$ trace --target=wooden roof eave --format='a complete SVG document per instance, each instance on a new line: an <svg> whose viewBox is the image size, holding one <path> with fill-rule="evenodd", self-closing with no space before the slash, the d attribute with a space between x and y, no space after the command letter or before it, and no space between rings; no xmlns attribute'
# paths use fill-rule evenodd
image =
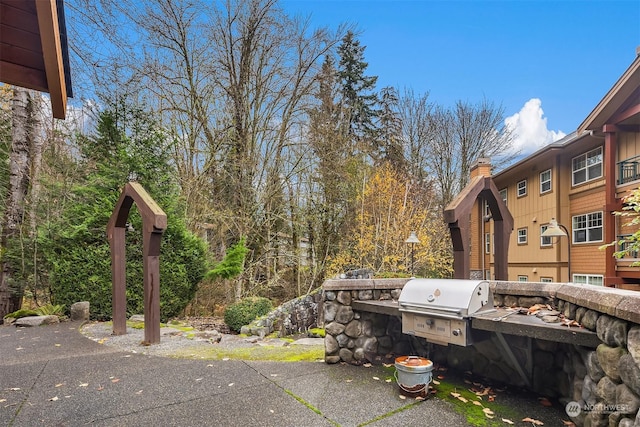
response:
<svg viewBox="0 0 640 427"><path fill-rule="evenodd" d="M578 134L587 130L598 131L602 131L603 126L607 123L610 118L615 115L640 85L640 52L633 62L582 123L578 128Z"/></svg>
<svg viewBox="0 0 640 427"><path fill-rule="evenodd" d="M56 0L49 0L47 1L35 1L36 7L46 74L48 90L51 101L53 116L59 119L64 119L66 115L67 96L67 92L61 39L57 9Z"/></svg>

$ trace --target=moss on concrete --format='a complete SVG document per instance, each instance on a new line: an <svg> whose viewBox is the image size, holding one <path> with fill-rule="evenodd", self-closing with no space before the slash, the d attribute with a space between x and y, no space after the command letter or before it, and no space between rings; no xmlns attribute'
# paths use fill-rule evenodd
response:
<svg viewBox="0 0 640 427"><path fill-rule="evenodd" d="M292 347L272 346L257 346L233 348L229 348L213 345L210 347L196 347L179 349L169 355L172 357L181 358L203 359L218 360L227 359L242 360L256 360L288 362L311 361L322 361L324 358L324 346L296 346Z"/></svg>

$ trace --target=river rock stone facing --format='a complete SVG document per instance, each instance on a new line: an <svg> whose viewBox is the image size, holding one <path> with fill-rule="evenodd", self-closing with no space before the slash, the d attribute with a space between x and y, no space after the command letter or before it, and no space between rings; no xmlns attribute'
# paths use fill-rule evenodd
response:
<svg viewBox="0 0 640 427"><path fill-rule="evenodd" d="M494 303L512 307L523 307L538 304L549 304L553 310L543 315L577 321L580 327L595 332L600 343L596 348L520 336L505 335L515 359L520 360L524 367L527 360L531 361L531 379L528 385L513 364L513 358L508 356L495 334L468 347L444 346L426 342L423 338L403 334L400 316L359 311L352 308L355 301L364 300L397 301L406 279L360 280L327 281L331 284L323 292L325 320L331 318L326 327L327 336L334 335L334 340L325 340L325 362L330 363L343 362L357 364L368 362L393 361L394 357L412 354L429 358L435 363L462 370L472 371L475 375L519 386L526 386L542 395L559 399L564 404L571 402L580 405L581 414L571 419L577 426L598 426L621 427L640 426L640 325L633 322L640 310L640 293L572 284L558 284L502 282L490 282L494 295ZM344 293L338 302L337 294Z"/></svg>

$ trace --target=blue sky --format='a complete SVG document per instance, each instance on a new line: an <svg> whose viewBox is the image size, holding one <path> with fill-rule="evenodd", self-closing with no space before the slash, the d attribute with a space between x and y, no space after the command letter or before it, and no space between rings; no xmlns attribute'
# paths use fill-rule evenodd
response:
<svg viewBox="0 0 640 427"><path fill-rule="evenodd" d="M365 60L369 63L368 74L378 76L378 89L387 86L412 88L416 93L429 92L431 101L444 106L452 106L458 99L475 103L485 98L504 107L505 115L520 136L517 144L526 152L530 152L549 142L575 130L632 62L640 45L640 0L616 1L473 1L309 0L285 0L280 3L290 14L311 15L311 25L336 28L340 23L354 24L360 32L359 41L366 47Z"/></svg>

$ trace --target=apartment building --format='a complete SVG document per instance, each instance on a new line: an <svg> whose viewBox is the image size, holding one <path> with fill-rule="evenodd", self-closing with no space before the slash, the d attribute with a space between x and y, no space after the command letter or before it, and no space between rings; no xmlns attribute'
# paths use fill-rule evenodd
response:
<svg viewBox="0 0 640 427"><path fill-rule="evenodd" d="M640 47L633 62L573 134L547 146L491 177L513 218L513 230L509 238L508 259L508 281L563 282L567 281L640 290L640 267L632 266L634 261L640 261L640 255L634 254L622 259L613 258L614 246L602 250L601 246L637 231L623 224L629 220L612 214L622 209L624 196L640 186ZM487 201L479 196L472 210L470 229L470 260L471 277L495 278L494 225ZM479 159L471 172L472 176L487 176L491 170L488 159ZM555 224L553 219L568 236L548 237L542 234Z"/></svg>

